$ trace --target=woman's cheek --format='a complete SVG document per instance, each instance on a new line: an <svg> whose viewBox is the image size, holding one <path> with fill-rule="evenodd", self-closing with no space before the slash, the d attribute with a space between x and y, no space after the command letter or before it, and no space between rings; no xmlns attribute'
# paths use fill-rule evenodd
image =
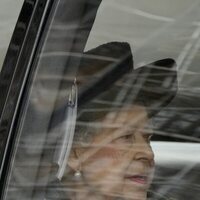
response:
<svg viewBox="0 0 200 200"><path fill-rule="evenodd" d="M122 150L120 150L114 147L103 147L98 151L84 163L84 169L89 172L91 173L95 172L97 173L101 171L107 171L112 170L112 166L116 166L117 165L121 162L124 151Z"/></svg>
<svg viewBox="0 0 200 200"><path fill-rule="evenodd" d="M93 160L104 159L105 159L105 158L110 160L111 161L115 161L120 160L122 156L124 153L124 151L119 149L120 148L112 147L104 147L102 148L95 154L94 155L92 158Z"/></svg>

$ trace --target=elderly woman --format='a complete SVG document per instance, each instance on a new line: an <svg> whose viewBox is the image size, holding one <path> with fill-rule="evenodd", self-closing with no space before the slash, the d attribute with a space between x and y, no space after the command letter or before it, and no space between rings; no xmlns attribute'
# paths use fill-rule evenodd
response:
<svg viewBox="0 0 200 200"><path fill-rule="evenodd" d="M73 143L67 163L67 166L62 181L67 189L66 199L87 200L100 199L122 199L145 200L153 177L154 167L154 154L150 145L150 141L153 133L152 126L152 118L160 109L168 104L174 96L176 92L176 77L175 62L171 59L167 59L161 60L134 70L131 49L127 43L121 43L116 42L103 45L85 53L77 78L79 93L78 106L78 114L75 133Z"/></svg>

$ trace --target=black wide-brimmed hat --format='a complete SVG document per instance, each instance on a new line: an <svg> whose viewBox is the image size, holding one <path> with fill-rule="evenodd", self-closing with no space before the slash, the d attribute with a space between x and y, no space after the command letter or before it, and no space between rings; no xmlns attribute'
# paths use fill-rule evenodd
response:
<svg viewBox="0 0 200 200"><path fill-rule="evenodd" d="M78 106L80 106L80 111L85 116L87 115L88 120L98 118L97 112L101 110L117 109L123 106L127 107L136 104L141 104L148 108L149 115L151 116L160 111L164 107L173 99L177 92L177 75L176 64L174 60L169 58L160 60L135 69L130 45L128 43L112 42L100 46L85 53L84 53L77 78L79 91L78 102Z"/></svg>
<svg viewBox="0 0 200 200"><path fill-rule="evenodd" d="M78 108L77 119L69 114L69 119L74 122L67 124L69 128L67 128L69 140L66 149L66 155L70 153L72 142L73 140L75 146L81 147L82 141L85 145L92 135L102 133L102 127L111 128L115 125L113 119L111 122L109 113L113 116L121 111L133 108L133 105L141 105L145 106L149 117L152 117L170 102L176 94L177 90L177 80L176 65L174 59L163 59L141 67L137 69L134 69L133 60L131 49L129 43L112 42L100 46L87 52L83 53L83 58L81 61L79 70L77 75L78 95L77 106L72 106L76 112L77 107ZM58 174L58 178L62 178L67 163L63 162L60 166ZM109 126L107 127L108 122L104 123L104 119L109 119ZM126 122L121 124L121 126L126 125ZM74 121L72 120L76 120L76 128ZM120 127L118 123L116 127Z"/></svg>

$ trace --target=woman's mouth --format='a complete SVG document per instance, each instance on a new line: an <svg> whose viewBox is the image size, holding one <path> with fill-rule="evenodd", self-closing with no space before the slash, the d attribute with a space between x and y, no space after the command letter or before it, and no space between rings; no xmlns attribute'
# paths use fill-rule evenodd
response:
<svg viewBox="0 0 200 200"><path fill-rule="evenodd" d="M137 183L137 184L146 185L148 184L148 177L144 175L133 175L131 176L126 176L125 179L128 179L130 181Z"/></svg>

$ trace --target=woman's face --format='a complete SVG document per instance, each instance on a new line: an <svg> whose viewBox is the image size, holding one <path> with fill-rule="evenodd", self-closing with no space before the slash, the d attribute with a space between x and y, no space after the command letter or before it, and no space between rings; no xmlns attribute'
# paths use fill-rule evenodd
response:
<svg viewBox="0 0 200 200"><path fill-rule="evenodd" d="M145 108L141 106L133 106L133 108L110 114L113 116L112 121L109 117L103 121L104 127L93 139L89 147L85 148L76 149L76 153L78 156L84 178L88 185L88 190L94 191L98 194L108 197L120 197L123 199L133 199L142 200L146 199L148 189L151 183L154 169L154 156L150 144L150 140L152 133L151 129L148 126L149 122Z"/></svg>

